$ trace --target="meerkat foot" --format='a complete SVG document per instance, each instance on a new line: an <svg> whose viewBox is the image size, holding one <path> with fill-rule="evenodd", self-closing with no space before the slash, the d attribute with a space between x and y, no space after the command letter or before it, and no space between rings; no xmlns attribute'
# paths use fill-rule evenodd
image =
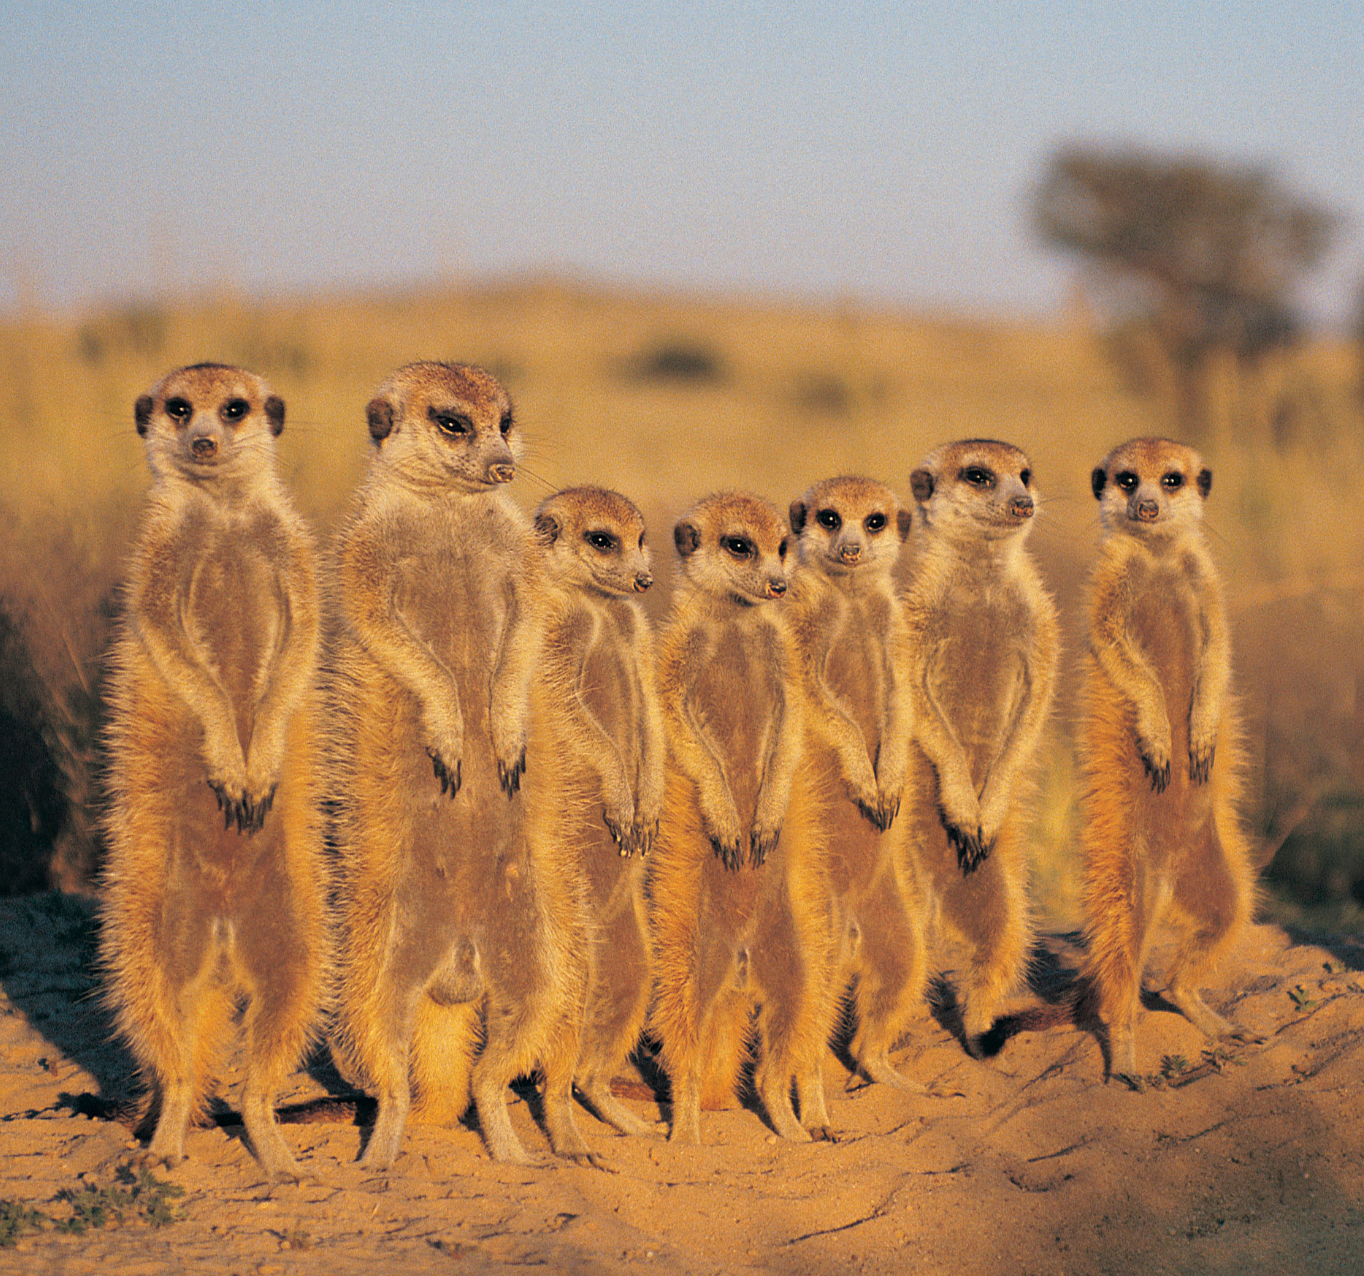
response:
<svg viewBox="0 0 1364 1276"><path fill-rule="evenodd" d="M780 828L763 831L753 830L750 836L750 845L749 862L755 868L762 867L768 854L776 845L780 837Z"/></svg>
<svg viewBox="0 0 1364 1276"><path fill-rule="evenodd" d="M974 832L965 830L950 822L945 814L939 814L949 842L956 852L959 866L963 876L968 876L978 868L990 854L992 846L986 843L979 828Z"/></svg>
<svg viewBox="0 0 1364 1276"><path fill-rule="evenodd" d="M904 1091L908 1093L927 1094L926 1087L901 1073L890 1063L888 1055L883 1052L859 1061L858 1069L872 1083L884 1084Z"/></svg>
<svg viewBox="0 0 1364 1276"><path fill-rule="evenodd" d="M388 1171L392 1166L400 1153L410 1102L400 1095L388 1096L380 1095L378 1111L368 1142L359 1161L362 1168L372 1171Z"/></svg>
<svg viewBox="0 0 1364 1276"><path fill-rule="evenodd" d="M1197 992L1188 988L1173 985L1165 991L1168 998L1194 1026L1212 1039L1250 1043L1259 1043L1265 1039L1239 1023L1225 1018L1209 1008Z"/></svg>
<svg viewBox="0 0 1364 1276"><path fill-rule="evenodd" d="M634 834L632 825L628 827L612 819L610 814L603 811L603 822L618 850L619 855L624 858L628 858L632 855L634 848Z"/></svg>
<svg viewBox="0 0 1364 1276"><path fill-rule="evenodd" d="M791 1101L789 1081L781 1080L760 1079L757 1088L774 1130L783 1138L793 1141L812 1141L812 1136L796 1117Z"/></svg>
<svg viewBox="0 0 1364 1276"><path fill-rule="evenodd" d="M1191 749L1189 755L1189 779L1198 786L1205 783L1210 779L1215 757L1215 744L1208 746L1205 752Z"/></svg>
<svg viewBox="0 0 1364 1276"><path fill-rule="evenodd" d="M575 1083L581 1096L600 1119L625 1135L655 1135L666 1128L659 1123L650 1122L637 1116L622 1104L611 1091L609 1081L599 1077L589 1079Z"/></svg>
<svg viewBox="0 0 1364 1276"><path fill-rule="evenodd" d="M633 842L641 857L646 856L651 850L658 833L659 822L655 820L650 822L636 823L633 832Z"/></svg>
<svg viewBox="0 0 1364 1276"><path fill-rule="evenodd" d="M694 1081L691 1085L674 1083L672 1119L668 1142L696 1146L701 1145L700 1128L700 1096L698 1087Z"/></svg>
<svg viewBox="0 0 1364 1276"><path fill-rule="evenodd" d="M1158 794L1163 793L1169 785L1171 774L1171 762L1167 756L1163 762L1148 755L1145 751L1141 751L1141 759L1146 773L1150 781L1152 790Z"/></svg>
<svg viewBox="0 0 1364 1276"><path fill-rule="evenodd" d="M1118 1080L1135 1092L1140 1093L1145 1092L1145 1082L1137 1069L1134 1032L1129 1028L1110 1029L1110 1050L1109 1079Z"/></svg>

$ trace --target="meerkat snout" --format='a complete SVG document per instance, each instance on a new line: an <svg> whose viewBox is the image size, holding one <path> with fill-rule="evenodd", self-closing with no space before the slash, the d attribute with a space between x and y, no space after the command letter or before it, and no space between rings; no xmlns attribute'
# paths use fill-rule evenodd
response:
<svg viewBox="0 0 1364 1276"><path fill-rule="evenodd" d="M646 592L653 585L653 576L646 572L635 575L633 586L635 592L640 593Z"/></svg>
<svg viewBox="0 0 1364 1276"><path fill-rule="evenodd" d="M778 577L768 579L766 590L768 597L773 598L780 598L784 596L787 591L788 586L784 578Z"/></svg>
<svg viewBox="0 0 1364 1276"><path fill-rule="evenodd" d="M489 482L496 484L512 482L515 477L515 466L514 461L509 460L501 462L494 462L487 467L487 475Z"/></svg>
<svg viewBox="0 0 1364 1276"><path fill-rule="evenodd" d="M1010 511L1016 518L1027 519L1032 517L1035 511L1035 506L1031 497L1025 495L1013 499L1010 505Z"/></svg>

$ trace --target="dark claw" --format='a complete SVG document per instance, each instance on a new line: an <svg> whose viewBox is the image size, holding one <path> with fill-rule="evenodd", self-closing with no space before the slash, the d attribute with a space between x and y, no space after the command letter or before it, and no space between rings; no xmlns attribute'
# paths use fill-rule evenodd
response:
<svg viewBox="0 0 1364 1276"><path fill-rule="evenodd" d="M1156 766L1152 760L1143 753L1142 758L1144 769L1150 778L1152 789L1157 793L1163 793L1169 785L1171 770L1169 762L1160 767Z"/></svg>
<svg viewBox="0 0 1364 1276"><path fill-rule="evenodd" d="M882 810L878 807L874 807L860 800L856 804L862 816L880 831L885 831L889 826Z"/></svg>
<svg viewBox="0 0 1364 1276"><path fill-rule="evenodd" d="M724 844L717 838L711 835L710 839L715 855L721 859L726 869L730 871L738 871L742 865L742 854L741 847L737 844Z"/></svg>
<svg viewBox="0 0 1364 1276"><path fill-rule="evenodd" d="M780 836L779 829L768 838L764 839L756 833L750 833L750 850L749 861L753 867L758 868L764 864L767 855L776 845Z"/></svg>
<svg viewBox="0 0 1364 1276"><path fill-rule="evenodd" d="M635 848L630 830L624 830L610 818L607 813L603 812L603 822L607 828L613 841L617 845L619 854L623 858L629 858Z"/></svg>
<svg viewBox="0 0 1364 1276"><path fill-rule="evenodd" d="M524 748L515 763L510 767L506 767L500 760L498 764L499 781L503 790L509 798L513 797L520 788L521 778L525 771L526 765L526 756Z"/></svg>
<svg viewBox="0 0 1364 1276"><path fill-rule="evenodd" d="M634 839L635 845L642 857L647 855L651 850L658 831L658 822L656 821L651 824L637 825L634 831Z"/></svg>
<svg viewBox="0 0 1364 1276"><path fill-rule="evenodd" d="M940 818L950 844L956 852L959 866L963 876L969 876L988 858L993 846L986 843L981 830L971 833L963 830L948 821L945 815L940 812Z"/></svg>
<svg viewBox="0 0 1364 1276"><path fill-rule="evenodd" d="M1201 759L1190 753L1189 777L1194 784L1203 784L1209 779L1213 766L1215 751L1215 745L1210 748L1205 756Z"/></svg>
<svg viewBox="0 0 1364 1276"><path fill-rule="evenodd" d="M432 761L434 775L439 780L443 794L447 793L453 799L459 791L461 783L462 760L456 762L452 773L442 758L432 749L428 748L427 752Z"/></svg>

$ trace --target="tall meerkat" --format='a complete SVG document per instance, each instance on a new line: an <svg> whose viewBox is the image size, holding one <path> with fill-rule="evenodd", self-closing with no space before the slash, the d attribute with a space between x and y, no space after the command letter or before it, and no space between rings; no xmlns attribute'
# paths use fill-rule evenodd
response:
<svg viewBox="0 0 1364 1276"><path fill-rule="evenodd" d="M545 626L543 671L547 694L558 698L562 738L554 746L556 765L572 769L580 795L577 817L557 834L575 848L586 874L593 926L592 967L575 1081L579 1093L602 1118L624 1133L651 1133L655 1130L611 1094L611 1077L639 1039L651 989L651 966L644 896L644 857L656 836L662 806L666 741L655 687L650 625L636 599L653 585L643 517L636 506L621 494L594 487L579 487L559 492L541 503L532 520L557 597Z"/></svg>
<svg viewBox="0 0 1364 1276"><path fill-rule="evenodd" d="M777 1132L787 1138L810 1139L804 1124L822 1132L829 1125L820 1080L831 960L832 922L827 873L807 814L790 801L803 742L798 674L778 600L787 593L789 535L777 511L764 499L733 491L707 497L684 516L674 530L681 571L670 615L659 637L658 680L668 734L669 758L664 813L648 880L655 945L655 995L651 1021L672 1086L672 1140L698 1143L700 1103L732 1093L747 1046L751 1011L758 1006L756 1087ZM790 1102L793 1079L799 1090L801 1121Z"/></svg>
<svg viewBox="0 0 1364 1276"><path fill-rule="evenodd" d="M790 601L792 629L803 670L810 758L803 774L825 794L821 823L838 913L838 975L830 1009L851 979L856 1026L849 1049L863 1074L874 1081L919 1089L892 1066L888 1055L924 990L923 940L903 822L895 824L905 786L911 737L910 702L897 661L905 643L905 624L891 575L913 519L886 485L866 478L843 477L820 482L790 505L790 526L798 538L800 565Z"/></svg>
<svg viewBox="0 0 1364 1276"><path fill-rule="evenodd" d="M505 1088L514 1077L539 1067L545 1078L544 1116L554 1149L563 1155L591 1159L574 1121L571 1088L587 969L585 904L578 870L552 834L565 806L552 757L536 754L529 704L538 640L539 559L527 521L504 491L515 472L520 440L508 394L488 372L465 365L421 361L398 370L382 384L366 410L374 449L368 471L337 541L335 572L337 631L330 663L331 769L339 861L339 988L334 1050L344 1072L376 1092L379 1111L361 1163L376 1170L390 1167L398 1153L414 1093L421 1114L448 1122L473 1098L487 1146L497 1161L530 1161L506 1113Z"/></svg>
<svg viewBox="0 0 1364 1276"><path fill-rule="evenodd" d="M146 1155L169 1166L183 1161L185 1129L207 1100L238 1002L245 997L246 1079L241 1112L254 1152L272 1179L300 1173L273 1116L273 1098L304 1052L318 1016L327 969L326 876L320 805L316 680L319 628L314 542L275 473L275 440L284 427L284 404L263 380L239 368L202 363L171 372L135 404L136 427L145 442L153 483L129 566L123 622L113 650L108 737L108 862L103 885L102 959L119 1029L154 1085L159 1117Z"/></svg>
<svg viewBox="0 0 1364 1276"><path fill-rule="evenodd" d="M921 515L914 572L903 598L908 636L902 666L912 700L914 735L908 787L917 795L908 816L911 838L929 907L972 950L964 986L959 989L967 1049L978 1055L1004 995L1022 972L1031 935L1026 892L1028 861L1020 803L1020 784L1033 757L1050 707L1059 652L1057 615L1024 544L1033 522L1037 493L1028 459L1018 448L996 441L968 440L941 446L913 471L910 484Z"/></svg>
<svg viewBox="0 0 1364 1276"><path fill-rule="evenodd" d="M1251 1032L1213 1012L1197 993L1198 984L1241 933L1252 912L1255 874L1249 847L1238 822L1240 743L1230 693L1230 644L1221 585L1202 532L1202 514L1213 476L1194 449L1164 439L1138 438L1115 448L1093 472L1091 486L1100 503L1103 536L1091 580L1079 739L1084 778L1082 798L1085 927L1088 939L1088 969L1098 993L1100 1014L1110 1033L1110 1072L1137 1087L1134 1027L1148 945L1161 919L1175 921L1183 936L1167 975L1167 997L1207 1036L1253 1040Z"/></svg>

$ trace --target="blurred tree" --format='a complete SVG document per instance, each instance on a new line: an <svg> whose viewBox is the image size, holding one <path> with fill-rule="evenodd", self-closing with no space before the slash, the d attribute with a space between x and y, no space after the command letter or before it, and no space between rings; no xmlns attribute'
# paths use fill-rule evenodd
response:
<svg viewBox="0 0 1364 1276"><path fill-rule="evenodd" d="M1339 221L1331 211L1286 189L1265 169L1219 165L1206 159L1161 157L1140 152L1070 146L1053 156L1037 193L1033 216L1046 242L1077 254L1089 267L1111 319L1145 333L1171 365L1178 425L1196 435L1206 431L1208 378L1220 356L1252 362L1269 349L1292 342L1300 327L1292 297L1295 283L1322 259Z"/></svg>

